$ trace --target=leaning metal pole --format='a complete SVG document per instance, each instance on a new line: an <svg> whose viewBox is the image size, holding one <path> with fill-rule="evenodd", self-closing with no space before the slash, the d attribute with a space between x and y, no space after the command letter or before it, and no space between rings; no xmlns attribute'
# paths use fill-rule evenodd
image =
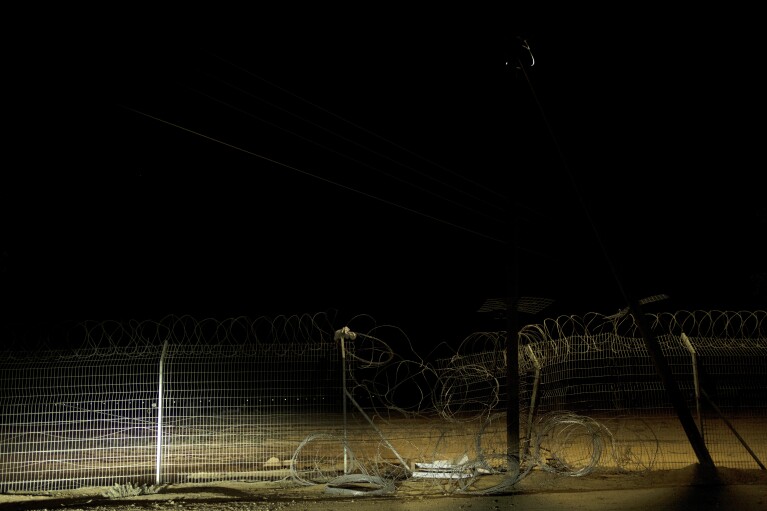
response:
<svg viewBox="0 0 767 511"><path fill-rule="evenodd" d="M644 316L641 312L639 303L632 298L628 298L629 308L637 326L642 336L651 359L666 390L669 399L677 414L679 420L698 459L701 466L706 469L715 469L715 465L691 414L686 404L677 382L662 351L660 344L648 324Z"/></svg>
<svg viewBox="0 0 767 511"><path fill-rule="evenodd" d="M520 467L519 372L519 332L520 328L518 304L519 294L519 273L520 257L518 231L518 222L514 200L514 194L509 189L507 199L507 238L506 263L508 294L506 317L507 325L505 353L506 357L506 383L507 393L506 428L506 444L509 475L515 480L519 477ZM513 54L509 61L518 70L523 69L519 54L527 42L518 37L516 45L511 48Z"/></svg>
<svg viewBox="0 0 767 511"><path fill-rule="evenodd" d="M518 253L517 249L511 249L510 254L514 259L506 264L510 266L509 274L510 291L507 309L506 360L507 411L506 415L507 455L509 475L515 479L519 476L520 464L519 390L519 314L517 305L518 299Z"/></svg>
<svg viewBox="0 0 767 511"><path fill-rule="evenodd" d="M599 232L579 191L578 187L562 153L557 150L571 183L574 191L593 230L596 239L605 257L606 262L614 277L617 285L626 301L642 336L649 354L666 390L667 394L701 466L707 469L715 469L715 465L686 404L676 381L665 358L658 341L640 310L640 303L627 293ZM556 140L550 126L547 122L540 103L534 98L544 121L557 147ZM527 78L525 67L518 58L517 69ZM522 47L529 50L526 43Z"/></svg>
<svg viewBox="0 0 767 511"><path fill-rule="evenodd" d="M507 406L506 414L507 458L509 474L515 481L520 471L519 387L519 313L518 309L519 289L519 260L517 219L513 201L513 194L509 192L508 203L508 235L506 261L508 294L506 317L507 321L506 330L506 344L505 348L506 368Z"/></svg>

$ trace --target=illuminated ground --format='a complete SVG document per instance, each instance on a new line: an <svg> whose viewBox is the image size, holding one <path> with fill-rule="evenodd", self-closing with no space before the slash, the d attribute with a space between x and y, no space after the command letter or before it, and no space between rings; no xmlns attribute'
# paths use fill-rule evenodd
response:
<svg viewBox="0 0 767 511"><path fill-rule="evenodd" d="M767 507L767 471L756 468L721 467L715 477L701 472L676 422L663 418L636 422L600 420L598 436L588 429L589 423L557 424L564 432L539 436L531 451L540 459L514 485L495 491L508 478L494 455L506 433L503 420L487 422L477 435L476 424L404 419L386 421L373 417L373 425L356 413L348 421L346 463L348 471L365 471L371 477L393 477L392 486L380 495L381 486L364 480L340 485L335 478L344 472L343 429L338 422L324 424L326 431L318 430L308 435L295 431L289 436L304 440L290 458L258 460L259 471L251 464L234 463L228 473L214 463L215 473L186 469L183 482L160 487L156 493L113 499L105 497L108 487L93 487L54 492L0 495L0 509L42 509L61 508L123 511L128 509L249 510L283 509L340 510L406 509L417 511L452 509L492 510L522 508L529 510L560 508L605 510L722 509L755 510ZM441 460L454 464L452 479L402 476L403 464L414 470L419 464ZM767 439L756 435L765 428L746 420L740 430L755 452L763 454ZM737 442L727 444L732 451L726 463L747 465L750 458ZM471 478L459 475L461 462L498 471ZM233 454L220 444L215 452L231 461ZM605 424L613 435L607 442ZM596 457L594 445L601 450ZM716 450L715 458L723 459Z"/></svg>
<svg viewBox="0 0 767 511"><path fill-rule="evenodd" d="M158 494L132 497L119 500L109 500L101 496L102 489L91 488L47 496L0 495L0 509L37 510L56 508L123 511L142 509L182 509L195 511L214 510L255 510L259 511L285 509L327 511L351 510L360 511L402 510L423 511L455 509L469 509L476 511L507 509L544 510L554 509L655 511L684 509L709 510L737 509L742 511L763 510L767 504L767 476L764 471L721 470L721 481L718 485L697 475L695 466L672 471L660 471L639 475L595 474L582 478L564 477L542 472L534 472L512 491L501 495L477 496L447 495L434 491L424 494L422 484L411 482L402 483L394 496L379 497L341 496L329 494L325 485L293 487L278 483L252 483L234 482L176 485L165 488Z"/></svg>

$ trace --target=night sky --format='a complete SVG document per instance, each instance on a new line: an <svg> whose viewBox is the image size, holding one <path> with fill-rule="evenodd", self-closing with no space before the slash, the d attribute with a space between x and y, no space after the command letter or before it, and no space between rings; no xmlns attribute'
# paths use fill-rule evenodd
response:
<svg viewBox="0 0 767 511"><path fill-rule="evenodd" d="M486 298L506 296L512 287L522 295L555 299L551 314L612 313L626 305L620 287L637 298L666 292L672 298L652 310L759 309L766 303L764 164L763 40L746 26L721 22L712 13L703 24L596 24L540 29L458 16L437 23L376 21L374 16L352 23L271 26L268 19L228 39L136 29L87 33L41 32L34 46L9 57L9 154L3 177L2 298L6 323L91 319L160 318L168 314L220 318L338 311L343 318L363 313L400 326L424 342L455 341L488 323L476 311Z"/></svg>

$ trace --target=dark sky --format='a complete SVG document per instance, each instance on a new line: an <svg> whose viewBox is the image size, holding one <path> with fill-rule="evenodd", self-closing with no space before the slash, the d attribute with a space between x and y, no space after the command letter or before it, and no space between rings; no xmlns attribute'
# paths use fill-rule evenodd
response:
<svg viewBox="0 0 767 511"><path fill-rule="evenodd" d="M355 23L272 26L264 20L253 30L226 39L135 29L62 37L60 32L41 34L35 46L10 58L11 154L4 176L3 299L6 320L158 318L171 313L223 318L340 310L343 317L363 314L442 338L477 327L477 309L486 298L507 295L510 275L518 275L519 294L555 299L551 314L611 313L625 305L618 283L636 298L666 292L673 299L657 309L751 309L765 307L763 156L764 118L763 40L745 26L717 22L713 13L702 24L596 24L540 29L456 16L445 23L376 22L374 16ZM517 36L526 39L532 53L518 52Z"/></svg>

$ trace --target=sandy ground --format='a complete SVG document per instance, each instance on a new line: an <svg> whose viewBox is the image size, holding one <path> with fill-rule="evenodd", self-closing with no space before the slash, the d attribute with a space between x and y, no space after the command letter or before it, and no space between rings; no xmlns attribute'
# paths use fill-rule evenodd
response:
<svg viewBox="0 0 767 511"><path fill-rule="evenodd" d="M720 469L715 476L703 474L695 464L682 469L663 471L651 471L639 474L593 472L585 476L575 477L535 470L502 494L468 495L443 492L436 481L406 480L400 483L392 495L378 496L332 493L330 485L320 484L307 486L284 482L230 482L168 485L155 494L114 499L103 496L106 488L88 488L40 494L0 494L0 509L17 510L53 510L125 511L138 509L207 511L233 510L274 511L278 510L355 511L407 510L416 511L448 510L452 509L477 511L509 509L524 509L528 511L557 509L578 510L621 510L654 511L692 509L699 510L733 510L746 511L767 510L767 471L757 470ZM360 487L359 492L368 491Z"/></svg>
<svg viewBox="0 0 767 511"><path fill-rule="evenodd" d="M620 442L606 445L600 463L588 471L556 471L544 458L519 480L498 490L504 479L502 473L480 475L473 479L468 494L456 480L394 476L386 480L392 486L385 488L357 481L339 486L331 475L322 481L290 478L284 464L294 450L295 463L315 467L322 463L322 469L313 475L336 474L342 455L336 437L326 441L322 435L297 451L295 444L306 435L300 427L277 468L259 463L273 478L254 481L253 465L217 465L219 472L206 476L202 468L188 462L183 481L161 486L156 493L116 498L106 496L111 487L89 487L53 491L25 492L8 490L0 496L0 510L67 510L124 511L141 509L206 511L219 510L269 510L368 511L400 510L423 511L454 509L476 511L510 509L541 510L621 510L654 511L685 509L704 510L767 511L767 470L733 468L725 466L751 460L740 445L729 436L716 442L719 467L715 475L703 473L691 455L689 444L674 419L660 418L640 421L631 420L634 430L623 423L604 421ZM370 463L383 453L391 458L393 450L380 448L385 437L410 464L441 459L458 459L476 449L478 441L490 464L494 454L505 445L505 420L484 423L478 436L476 425L406 420L378 424L375 429L366 421L350 420L348 431L355 458ZM570 434L541 436L536 445L544 446L574 467L589 466L596 436ZM764 423L760 420L738 422L739 429L763 458L765 449ZM178 456L190 457L190 446L181 446ZM256 444L247 456L264 455ZM325 425L336 428L339 419L331 417ZM395 458L381 466L400 468ZM622 456L608 455L607 446L620 452ZM232 458L217 450L220 461ZM217 449L229 445L222 439ZM620 458L624 462L620 467L613 462ZM561 437L568 442L553 442Z"/></svg>

